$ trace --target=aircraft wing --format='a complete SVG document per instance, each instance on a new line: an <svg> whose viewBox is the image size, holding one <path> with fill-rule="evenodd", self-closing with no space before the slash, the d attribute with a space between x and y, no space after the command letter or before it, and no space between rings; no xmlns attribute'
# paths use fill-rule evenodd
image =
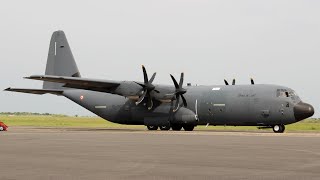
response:
<svg viewBox="0 0 320 180"><path fill-rule="evenodd" d="M25 93L36 94L41 95L49 93L50 94L58 95L62 95L63 91L62 90L58 90L42 89L24 89L12 88L8 88L4 90L7 91L16 92Z"/></svg>
<svg viewBox="0 0 320 180"><path fill-rule="evenodd" d="M64 84L63 87L88 90L103 92L110 92L116 88L121 84L113 81L109 81L101 80L84 78L74 77L57 76L45 75L33 75L35 76L26 77L26 79L38 80L51 82L60 83Z"/></svg>

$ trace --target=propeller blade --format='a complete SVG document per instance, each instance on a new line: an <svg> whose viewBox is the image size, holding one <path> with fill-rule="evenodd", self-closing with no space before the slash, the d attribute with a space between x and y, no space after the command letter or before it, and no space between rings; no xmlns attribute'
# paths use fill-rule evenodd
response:
<svg viewBox="0 0 320 180"><path fill-rule="evenodd" d="M228 81L224 79L225 85L229 85Z"/></svg>
<svg viewBox="0 0 320 180"><path fill-rule="evenodd" d="M184 96L182 95L181 95L183 102L184 106L187 107L187 102Z"/></svg>
<svg viewBox="0 0 320 180"><path fill-rule="evenodd" d="M179 85L179 88L182 88L184 80L184 73L181 73Z"/></svg>
<svg viewBox="0 0 320 180"><path fill-rule="evenodd" d="M147 93L147 92L146 90L136 103L136 105L139 105L144 99Z"/></svg>
<svg viewBox="0 0 320 180"><path fill-rule="evenodd" d="M146 87L145 84L144 84L137 82L134 81L134 82L144 88Z"/></svg>
<svg viewBox="0 0 320 180"><path fill-rule="evenodd" d="M180 105L180 101L179 103L180 99L180 95L176 95L176 104L175 104L173 112L176 112L178 109Z"/></svg>
<svg viewBox="0 0 320 180"><path fill-rule="evenodd" d="M196 100L195 105L196 116L195 116L197 121L199 121L198 112L198 100Z"/></svg>
<svg viewBox="0 0 320 180"><path fill-rule="evenodd" d="M179 86L175 78L170 74L171 77L174 83L176 89L179 89Z"/></svg>
<svg viewBox="0 0 320 180"><path fill-rule="evenodd" d="M151 95L150 97L150 93L148 93L148 103L147 104L148 110L151 110L153 107L153 101Z"/></svg>
<svg viewBox="0 0 320 180"><path fill-rule="evenodd" d="M252 77L251 79L251 85L254 85L255 83Z"/></svg>
<svg viewBox="0 0 320 180"><path fill-rule="evenodd" d="M145 68L142 64L143 73L144 77L144 83L147 84L148 82L148 76Z"/></svg>
<svg viewBox="0 0 320 180"><path fill-rule="evenodd" d="M232 84L233 85L237 84L236 83L236 80L234 78Z"/></svg>
<svg viewBox="0 0 320 180"><path fill-rule="evenodd" d="M161 92L155 89L153 90L157 93L159 93Z"/></svg>
<svg viewBox="0 0 320 180"><path fill-rule="evenodd" d="M156 74L155 72L149 81L149 84L152 84L156 76Z"/></svg>

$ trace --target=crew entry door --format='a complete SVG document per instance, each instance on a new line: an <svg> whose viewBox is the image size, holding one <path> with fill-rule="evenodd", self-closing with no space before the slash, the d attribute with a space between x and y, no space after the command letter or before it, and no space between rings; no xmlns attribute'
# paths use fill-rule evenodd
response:
<svg viewBox="0 0 320 180"><path fill-rule="evenodd" d="M204 115L205 115L206 121L208 123L211 125L222 125L226 123L226 116L225 118L226 107L225 98L221 90L221 88L213 88L207 95L203 97L203 100L201 104L201 110Z"/></svg>

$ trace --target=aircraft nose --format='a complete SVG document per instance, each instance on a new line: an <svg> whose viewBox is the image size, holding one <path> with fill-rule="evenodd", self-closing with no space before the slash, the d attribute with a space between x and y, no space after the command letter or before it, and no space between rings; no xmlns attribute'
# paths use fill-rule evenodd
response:
<svg viewBox="0 0 320 180"><path fill-rule="evenodd" d="M295 104L294 110L294 114L297 121L299 121L310 117L314 115L314 109L312 105L306 103L300 102L296 105Z"/></svg>

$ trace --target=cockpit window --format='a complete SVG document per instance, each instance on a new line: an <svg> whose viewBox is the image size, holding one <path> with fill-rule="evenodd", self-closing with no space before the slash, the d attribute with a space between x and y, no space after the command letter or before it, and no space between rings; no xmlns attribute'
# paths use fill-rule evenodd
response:
<svg viewBox="0 0 320 180"><path fill-rule="evenodd" d="M290 92L289 93L289 97L293 97L298 96L295 92L296 91L292 91Z"/></svg>
<svg viewBox="0 0 320 180"><path fill-rule="evenodd" d="M289 97L290 96L289 92L285 89L278 89L277 92L277 97Z"/></svg>
<svg viewBox="0 0 320 180"><path fill-rule="evenodd" d="M299 99L299 96L294 92L296 91L284 89L278 89L277 92L277 97L288 97L294 99Z"/></svg>

